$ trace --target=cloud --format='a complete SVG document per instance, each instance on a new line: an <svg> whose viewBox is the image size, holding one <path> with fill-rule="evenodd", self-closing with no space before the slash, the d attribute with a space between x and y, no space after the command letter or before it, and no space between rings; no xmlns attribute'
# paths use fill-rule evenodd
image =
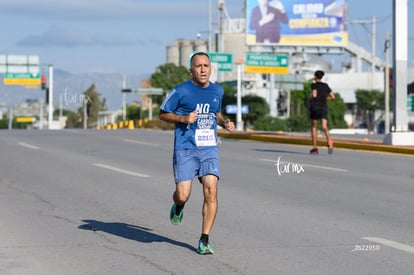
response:
<svg viewBox="0 0 414 275"><path fill-rule="evenodd" d="M17 42L17 46L25 46L48 47L64 47L87 46L94 46L98 45L103 46L131 46L136 44L136 41L132 41L125 38L99 34L100 35L86 33L79 30L75 29L53 27L48 31L40 35L35 35L29 36Z"/></svg>

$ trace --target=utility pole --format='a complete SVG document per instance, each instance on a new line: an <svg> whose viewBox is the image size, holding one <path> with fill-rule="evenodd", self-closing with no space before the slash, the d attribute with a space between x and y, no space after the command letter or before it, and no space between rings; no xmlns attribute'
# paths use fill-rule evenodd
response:
<svg viewBox="0 0 414 275"><path fill-rule="evenodd" d="M218 43L217 48L217 52L222 52L223 50L223 16L224 4L224 0L219 0L218 3L219 21L219 27L217 43Z"/></svg>
<svg viewBox="0 0 414 275"><path fill-rule="evenodd" d="M208 6L209 4L208 11L208 52L212 52L212 5L211 0L209 0Z"/></svg>
<svg viewBox="0 0 414 275"><path fill-rule="evenodd" d="M219 29L217 39L217 52L221 53L224 51L223 46L223 16L224 4L224 0L219 0L218 3L219 21ZM217 82L219 82L222 80L221 73L222 72L217 72Z"/></svg>
<svg viewBox="0 0 414 275"><path fill-rule="evenodd" d="M242 104L241 100L242 94L241 96L242 84L242 72L243 60L239 60L237 63L237 105L236 124L236 129L240 131L242 131L244 127L242 119Z"/></svg>
<svg viewBox="0 0 414 275"><path fill-rule="evenodd" d="M377 17L373 16L372 21L372 56L371 67L372 77L371 81L372 85L371 87L373 90L375 81L374 80L375 66L376 48L376 18Z"/></svg>
<svg viewBox="0 0 414 275"><path fill-rule="evenodd" d="M385 79L385 134L389 134L390 130L390 113L389 106L390 102L389 97L389 53L390 43L389 34L388 32L386 33L385 50L384 48L385 54L385 73L384 71Z"/></svg>
<svg viewBox="0 0 414 275"><path fill-rule="evenodd" d="M385 144L414 146L414 133L409 131L408 130L407 94L407 67L408 45L408 17L407 0L393 0L393 69L394 113L393 122L394 120L393 131L385 136L383 141Z"/></svg>
<svg viewBox="0 0 414 275"><path fill-rule="evenodd" d="M407 69L408 37L408 21L407 0L394 0L394 41L393 46L394 54L393 79L394 83L393 87L394 91L394 126L396 132L406 132L408 129L407 97Z"/></svg>
<svg viewBox="0 0 414 275"><path fill-rule="evenodd" d="M9 107L9 118L8 129L10 130L12 129L13 115L13 108L11 107Z"/></svg>
<svg viewBox="0 0 414 275"><path fill-rule="evenodd" d="M49 97L48 116L48 128L51 129L53 120L53 113L54 109L53 102L53 96L54 84L53 65L49 65L49 85L48 89L49 93L48 99Z"/></svg>
<svg viewBox="0 0 414 275"><path fill-rule="evenodd" d="M122 104L123 108L122 106L123 112L123 121L127 120L126 119L126 95L123 91L122 93ZM122 90L126 89L126 77L124 73L123 77L122 86Z"/></svg>
<svg viewBox="0 0 414 275"><path fill-rule="evenodd" d="M87 129L87 122L88 118L87 111L87 104L86 100L83 100L83 128L86 129Z"/></svg>

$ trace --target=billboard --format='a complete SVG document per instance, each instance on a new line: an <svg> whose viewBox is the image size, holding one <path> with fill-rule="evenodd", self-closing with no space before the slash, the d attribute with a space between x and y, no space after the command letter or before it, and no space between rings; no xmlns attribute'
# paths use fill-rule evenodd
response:
<svg viewBox="0 0 414 275"><path fill-rule="evenodd" d="M246 0L246 45L289 45L312 46L346 46L348 42L347 21L347 12L348 0Z"/></svg>

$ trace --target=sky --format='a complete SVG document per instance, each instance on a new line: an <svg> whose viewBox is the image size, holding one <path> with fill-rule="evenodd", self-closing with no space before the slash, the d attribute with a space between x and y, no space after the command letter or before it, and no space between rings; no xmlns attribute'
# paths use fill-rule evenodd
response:
<svg viewBox="0 0 414 275"><path fill-rule="evenodd" d="M217 0L69 0L0 0L0 23L2 30L0 37L0 54L13 54L22 55L31 54L39 56L41 64L53 64L54 68L74 73L96 73L152 74L158 66L166 63L166 46L172 44L177 38L196 39L199 32L202 38L207 39L209 2L212 7L212 29L217 27ZM375 15L377 36L376 40L377 56L384 59L384 45L386 32L393 33L392 0L348 0L349 37L352 42L371 51L372 24L352 23L352 20L371 20ZM414 67L414 0L408 0L408 52L408 67ZM226 0L225 5L231 18L243 18L243 0Z"/></svg>

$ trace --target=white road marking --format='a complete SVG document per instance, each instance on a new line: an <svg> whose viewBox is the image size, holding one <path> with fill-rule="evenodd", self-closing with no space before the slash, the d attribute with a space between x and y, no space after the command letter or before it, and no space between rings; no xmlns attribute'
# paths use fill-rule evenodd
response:
<svg viewBox="0 0 414 275"><path fill-rule="evenodd" d="M156 143L145 142L136 140L128 139L123 140L127 142L134 143L144 145L156 147L160 145Z"/></svg>
<svg viewBox="0 0 414 275"><path fill-rule="evenodd" d="M26 143L22 142L18 142L18 145L28 148L36 150L40 149L40 147L36 146Z"/></svg>
<svg viewBox="0 0 414 275"><path fill-rule="evenodd" d="M91 165L109 170L125 174L133 176L138 177L148 178L152 176L145 174L143 174L139 173L123 169L108 165L98 163L94 163Z"/></svg>
<svg viewBox="0 0 414 275"><path fill-rule="evenodd" d="M414 247L401 243L386 239L382 238L372 237L363 237L362 239L381 244L385 246L386 246L400 250L411 254L414 254Z"/></svg>
<svg viewBox="0 0 414 275"><path fill-rule="evenodd" d="M341 172L348 172L348 170L346 169L331 167L327 166L323 166L313 165L301 163L304 167L309 167L321 169L328 170L336 171ZM263 161L277 163L277 160L269 159L265 159L263 158L258 160ZM281 164L285 163L289 163L285 161L282 162L280 162Z"/></svg>
<svg viewBox="0 0 414 275"><path fill-rule="evenodd" d="M312 165L308 164L304 164L305 167L311 167L321 169L336 171L343 172L348 172L348 170L346 169L332 167L324 166Z"/></svg>

